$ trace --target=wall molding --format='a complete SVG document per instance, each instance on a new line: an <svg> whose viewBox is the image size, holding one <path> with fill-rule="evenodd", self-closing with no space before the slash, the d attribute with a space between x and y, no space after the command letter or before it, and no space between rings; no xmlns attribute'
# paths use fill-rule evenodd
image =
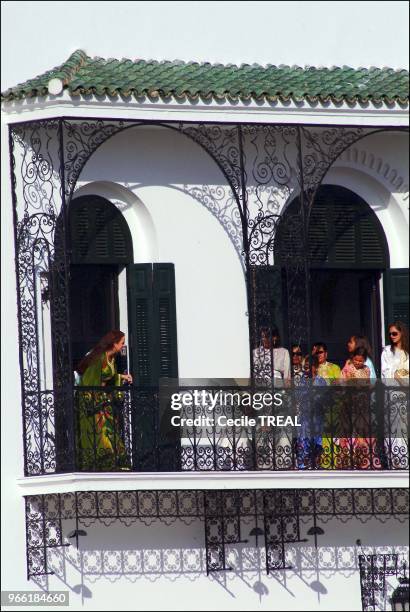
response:
<svg viewBox="0 0 410 612"><path fill-rule="evenodd" d="M356 147L348 147L340 156L334 166L347 164L350 167L358 167L362 170L364 168L379 180L388 190L400 195L403 201L409 200L409 185L401 175L397 169L393 167L380 156L373 153L365 149L360 149Z"/></svg>

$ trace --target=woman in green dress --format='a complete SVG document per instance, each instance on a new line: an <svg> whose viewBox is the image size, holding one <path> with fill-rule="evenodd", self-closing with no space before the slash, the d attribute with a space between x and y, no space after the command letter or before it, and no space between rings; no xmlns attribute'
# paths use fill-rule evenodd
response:
<svg viewBox="0 0 410 612"><path fill-rule="evenodd" d="M106 471L126 469L130 469L130 464L120 430L120 423L116 409L117 406L122 407L124 403L124 392L113 389L125 383L132 383L132 376L128 374L119 374L116 368L114 356L121 351L125 341L125 334L118 330L112 330L106 334L90 352L82 359L77 368L80 378L79 387L107 387L107 391L92 389L78 390L76 394L77 424L77 449L80 469L87 471Z"/></svg>

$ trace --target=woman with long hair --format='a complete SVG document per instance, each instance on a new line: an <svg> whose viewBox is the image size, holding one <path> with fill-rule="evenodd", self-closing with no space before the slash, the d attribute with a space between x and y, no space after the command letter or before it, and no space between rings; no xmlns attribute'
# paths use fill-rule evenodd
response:
<svg viewBox="0 0 410 612"><path fill-rule="evenodd" d="M77 368L80 379L76 395L77 417L77 447L80 469L90 471L106 471L118 469L129 469L129 462L121 435L119 419L115 412L116 404L123 405L123 393L111 388L120 386L125 382L132 383L132 376L128 374L119 374L116 369L115 355L121 351L125 341L125 334L118 330L111 330L98 343L80 362ZM106 390L87 389L81 390L80 387L106 387Z"/></svg>
<svg viewBox="0 0 410 612"><path fill-rule="evenodd" d="M386 346L383 350L381 358L381 362L382 378L388 381L396 380L400 384L408 385L409 381L409 338L407 325L400 321L396 321L389 325L389 336L390 344Z"/></svg>
<svg viewBox="0 0 410 612"><path fill-rule="evenodd" d="M408 395L406 391L397 389L400 385L409 387L409 339L407 326L401 321L395 321L389 325L388 331L390 343L383 350L381 358L381 372L384 383L389 387L396 387L396 389L387 391L388 404L385 408L385 446L385 450L389 467L393 469L406 469L408 453L408 437L407 410L403 410L408 404Z"/></svg>

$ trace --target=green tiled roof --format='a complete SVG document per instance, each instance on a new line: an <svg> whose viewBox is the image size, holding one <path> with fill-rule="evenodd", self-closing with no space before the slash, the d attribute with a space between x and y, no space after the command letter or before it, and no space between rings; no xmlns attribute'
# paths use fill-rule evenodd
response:
<svg viewBox="0 0 410 612"><path fill-rule="evenodd" d="M243 101L295 102L324 103L363 103L407 105L409 96L409 71L389 68L352 68L347 66L326 68L269 65L265 67L256 64L230 65L175 61L167 61L90 58L83 50L77 50L62 65L1 93L2 102L48 95L48 82L53 78L59 78L72 96L99 95L157 99L171 99L195 101L199 99L234 102L238 100Z"/></svg>

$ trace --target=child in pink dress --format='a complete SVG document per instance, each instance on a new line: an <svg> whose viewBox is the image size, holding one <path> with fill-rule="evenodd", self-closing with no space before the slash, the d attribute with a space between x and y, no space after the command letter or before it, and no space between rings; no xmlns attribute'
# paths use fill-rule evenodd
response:
<svg viewBox="0 0 410 612"><path fill-rule="evenodd" d="M366 349L362 347L356 349L353 353L352 357L346 361L345 365L342 370L342 378L347 380L352 379L358 379L363 380L366 385L366 383L370 384L370 371L369 367L365 365L366 360L368 356Z"/></svg>
<svg viewBox="0 0 410 612"><path fill-rule="evenodd" d="M341 438L339 442L343 459L344 467L359 469L366 469L380 467L375 450L376 439L364 437L350 437L352 438ZM350 359L347 360L342 370L342 378L348 385L366 386L370 386L370 369L365 364L368 357L367 351L363 346L355 350ZM348 409L351 413L348 419L353 426L352 436L354 435L354 430L357 429L368 431L371 422L370 407L370 395L366 393L361 393L358 389L358 393L351 396L351 403Z"/></svg>

